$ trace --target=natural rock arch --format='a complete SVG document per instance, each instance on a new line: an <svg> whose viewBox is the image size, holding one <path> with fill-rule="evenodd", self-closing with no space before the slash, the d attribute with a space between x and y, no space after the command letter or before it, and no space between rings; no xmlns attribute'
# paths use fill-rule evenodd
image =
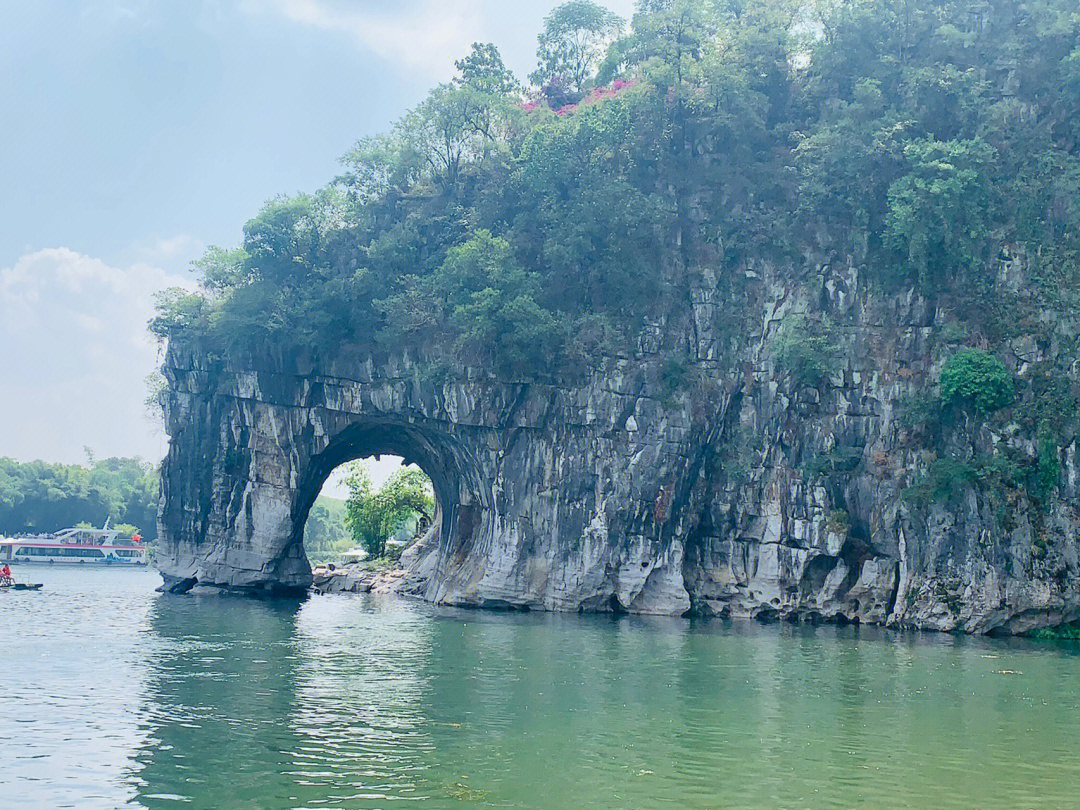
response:
<svg viewBox="0 0 1080 810"><path fill-rule="evenodd" d="M435 496L435 512L431 533L424 540L422 551L432 565L445 558L454 546L492 531L493 494L481 475L480 464L464 442L442 427L381 417L359 417L332 437L323 449L312 456L298 479L291 523L290 545L301 543L308 514L326 480L335 468L350 461L383 454L400 456L405 464L418 464L431 479ZM412 587L424 586L432 573L438 578L439 570L425 571L413 579Z"/></svg>
<svg viewBox="0 0 1080 810"><path fill-rule="evenodd" d="M212 588L263 594L308 588L312 577L302 544L304 521L324 479L340 463L369 454L390 453L418 463L433 479L439 508L437 532L400 587L440 603L567 610L590 609L680 613L691 607L682 576L683 546L669 517L677 479L688 470L685 456L668 451L654 433L668 427L672 417L655 420L649 432L636 426L655 405L639 397L640 383L630 375L581 399L582 390L534 384L509 384L467 369L457 380L432 380L425 367L400 354L377 363L370 357L341 357L325 369L280 359L236 367L177 342L170 346L165 366L169 387L165 410L171 448L163 466L159 566L170 591Z"/></svg>

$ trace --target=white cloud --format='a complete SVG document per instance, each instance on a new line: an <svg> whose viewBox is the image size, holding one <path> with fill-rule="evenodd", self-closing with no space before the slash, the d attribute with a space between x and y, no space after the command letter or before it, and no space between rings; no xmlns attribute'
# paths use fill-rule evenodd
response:
<svg viewBox="0 0 1080 810"><path fill-rule="evenodd" d="M201 250L203 246L200 240L186 234L181 234L169 238L157 239L151 249L152 253L167 258L172 258L187 253L195 253Z"/></svg>
<svg viewBox="0 0 1080 810"><path fill-rule="evenodd" d="M242 8L249 12L275 12L290 21L326 31L347 35L361 47L387 59L392 59L414 69L429 71L441 76L449 76L453 70L453 60L462 56L484 28L484 20L477 3L466 0L411 0L399 3L386 3L384 9L373 8L374 4L347 3L342 0L243 0Z"/></svg>
<svg viewBox="0 0 1080 810"><path fill-rule="evenodd" d="M182 233L165 237L154 235L131 243L121 254L124 263L146 263L169 271L185 269L193 259L203 253L206 247L202 240L189 234Z"/></svg>
<svg viewBox="0 0 1080 810"><path fill-rule="evenodd" d="M164 451L164 443L144 409L145 379L157 365L157 347L145 326L153 311L155 292L170 286L190 286L190 280L149 264L137 263L121 268L62 247L25 254L10 267L0 268L0 401L4 418L0 419L0 455L67 461L80 461L84 444L92 447L99 456L136 454L155 459Z"/></svg>

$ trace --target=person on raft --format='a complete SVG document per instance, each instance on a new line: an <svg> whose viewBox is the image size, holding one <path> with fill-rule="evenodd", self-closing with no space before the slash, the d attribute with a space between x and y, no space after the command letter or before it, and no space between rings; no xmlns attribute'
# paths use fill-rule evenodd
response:
<svg viewBox="0 0 1080 810"><path fill-rule="evenodd" d="M14 579L11 573L11 569L7 563L4 563L0 568L0 585L10 585L14 584Z"/></svg>

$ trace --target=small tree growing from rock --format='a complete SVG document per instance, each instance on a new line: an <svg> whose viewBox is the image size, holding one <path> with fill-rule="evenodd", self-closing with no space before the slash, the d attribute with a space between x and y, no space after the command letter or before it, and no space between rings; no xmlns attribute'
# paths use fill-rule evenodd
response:
<svg viewBox="0 0 1080 810"><path fill-rule="evenodd" d="M982 415L987 415L1010 405L1014 401L1015 393L1012 377L1005 365L996 357L980 349L971 348L960 351L948 359L943 366L940 380L941 398L946 405L969 406Z"/></svg>

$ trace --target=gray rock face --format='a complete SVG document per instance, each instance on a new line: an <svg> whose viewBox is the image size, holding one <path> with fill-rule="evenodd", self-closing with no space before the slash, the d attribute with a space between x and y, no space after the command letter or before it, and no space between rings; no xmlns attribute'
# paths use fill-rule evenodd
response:
<svg viewBox="0 0 1080 810"><path fill-rule="evenodd" d="M928 469L934 455L912 439L901 417L906 400L932 390L941 362L958 345L948 340L956 322L911 293L886 297L861 289L856 269L822 267L817 284L792 283L765 267L720 284L708 273L692 291L687 315L646 329L635 356L605 358L596 371L576 384L523 384L497 379L483 369L461 366L446 379L434 379L429 366L403 349L380 360L346 351L317 363L281 358L217 361L197 346L173 341L166 356L168 456L164 464L158 563L169 589L200 587L262 593L309 587L312 575L301 542L306 516L327 474L344 461L377 453L397 454L421 465L433 479L438 501L435 531L408 558L393 587L441 604L544 609L842 620L944 630L1019 632L1080 618L1080 476L1075 439L1059 450L1062 477L1049 511L1020 499L1002 506L971 482L947 502L914 503L902 493ZM800 385L777 367L775 345L781 322L795 313L831 321L838 359L830 378L812 386ZM960 455L1006 445L1021 453L1036 453L1019 435L970 420L948 440ZM999 353L1020 377L1043 356L1066 350L1033 334Z"/></svg>

